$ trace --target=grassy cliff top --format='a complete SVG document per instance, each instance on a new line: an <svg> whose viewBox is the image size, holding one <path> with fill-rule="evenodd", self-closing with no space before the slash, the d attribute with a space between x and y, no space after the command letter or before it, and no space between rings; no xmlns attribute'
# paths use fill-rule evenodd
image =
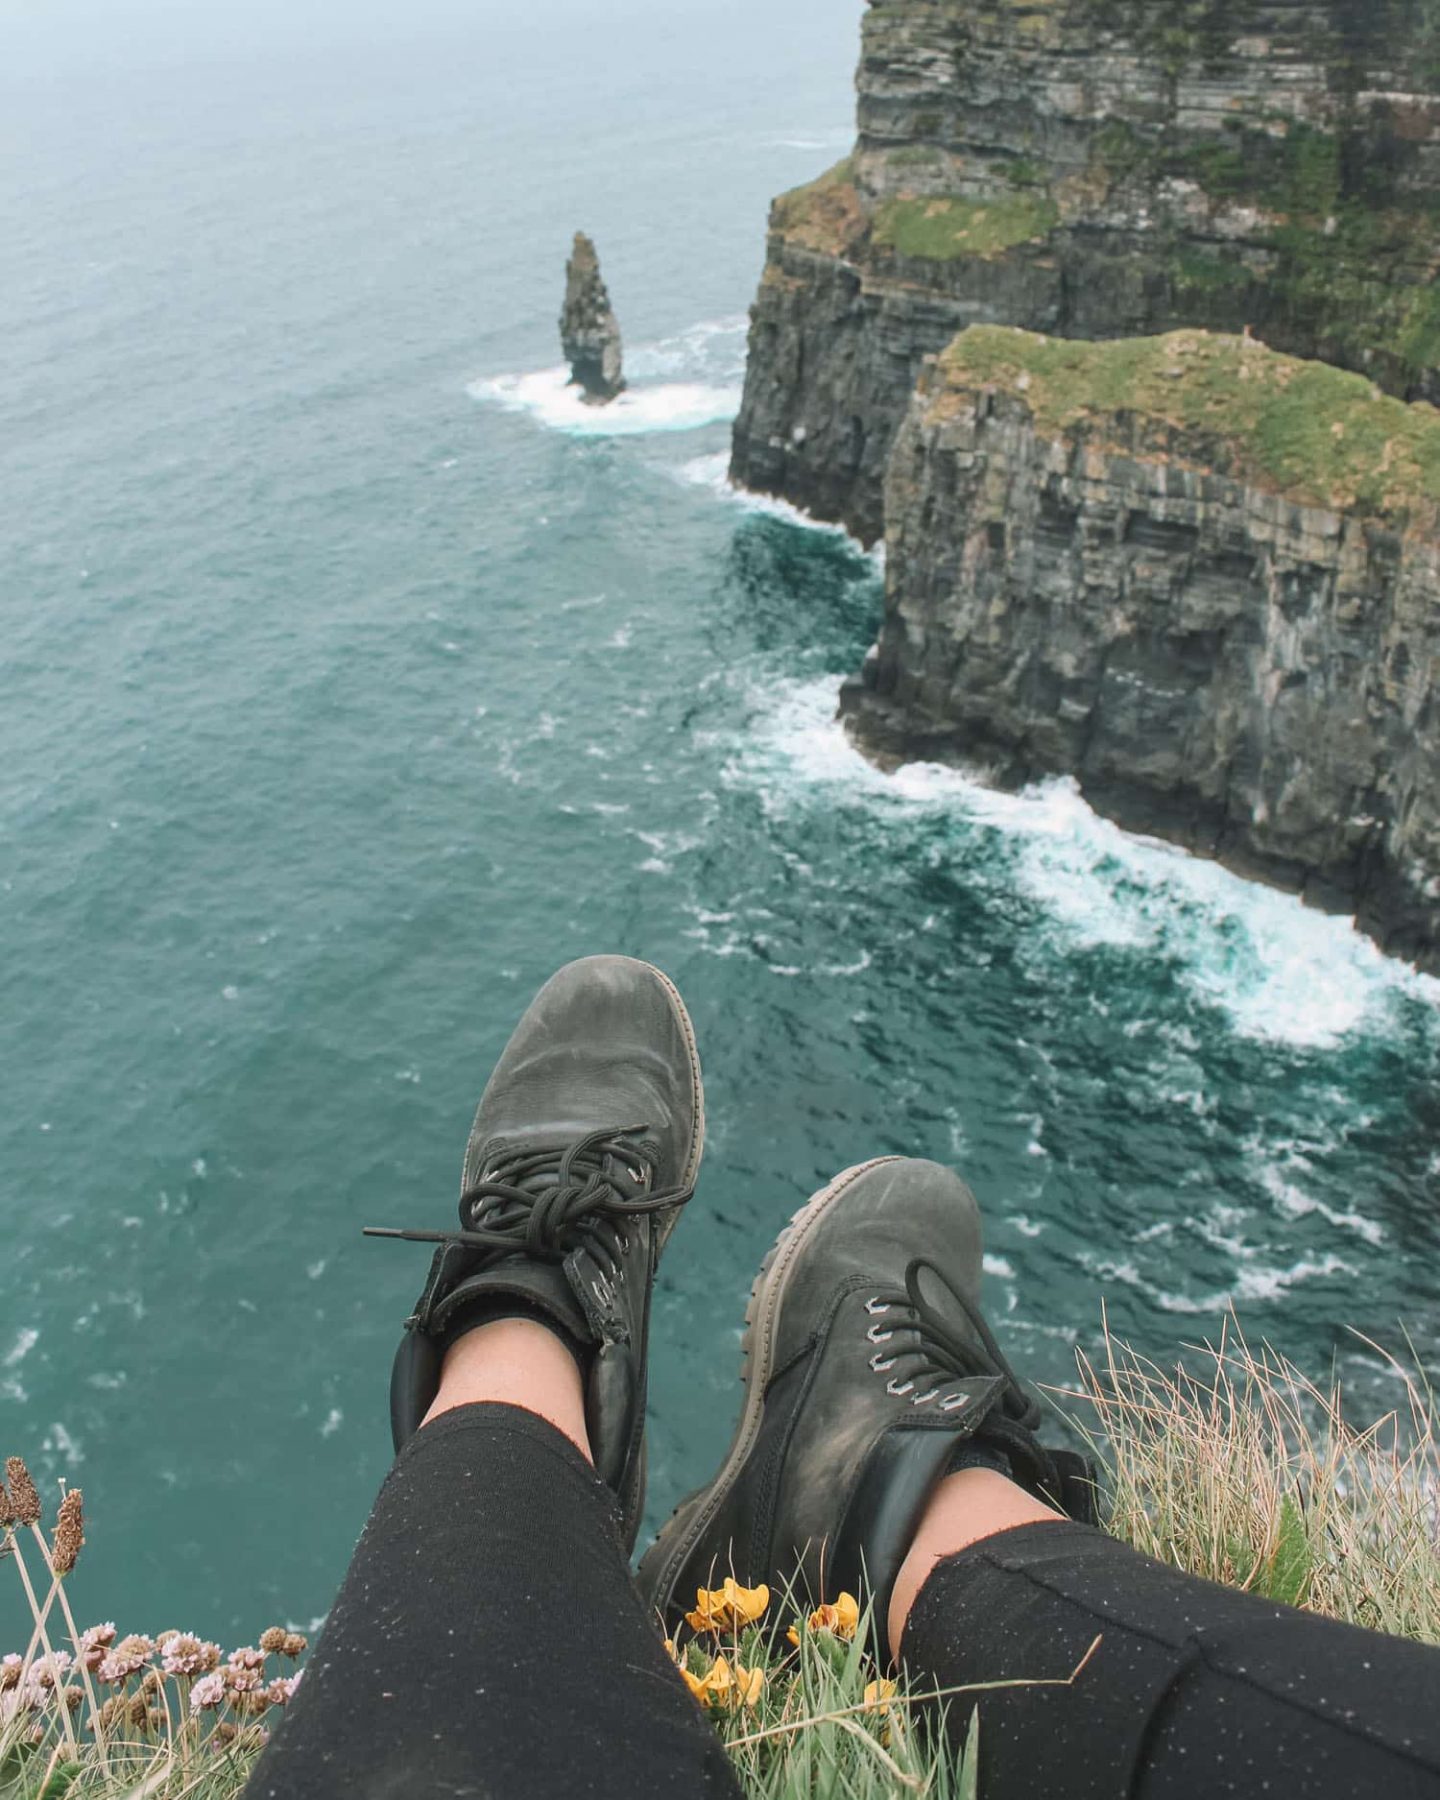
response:
<svg viewBox="0 0 1440 1800"><path fill-rule="evenodd" d="M807 248L827 254L845 255L864 237L868 223L854 179L854 158L846 157L811 182L779 196L772 205L771 226L784 237Z"/></svg>
<svg viewBox="0 0 1440 1800"><path fill-rule="evenodd" d="M1384 394L1364 377L1275 352L1248 338L1184 330L1157 337L1094 342L1049 337L1006 327L976 326L958 336L938 359L941 382L930 387L932 407L978 386L1001 387L1022 396L1040 431L1061 436L1083 428L1105 439L1107 422L1150 421L1190 441L1174 446L1185 459L1280 492L1299 502L1355 510L1401 525L1433 524L1440 515L1440 411L1424 402L1406 403Z"/></svg>

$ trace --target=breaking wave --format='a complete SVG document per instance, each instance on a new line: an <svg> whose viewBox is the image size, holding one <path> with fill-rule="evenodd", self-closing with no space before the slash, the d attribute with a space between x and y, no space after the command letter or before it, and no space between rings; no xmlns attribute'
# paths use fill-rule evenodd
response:
<svg viewBox="0 0 1440 1800"><path fill-rule="evenodd" d="M807 791L895 816L948 814L955 825L954 851L974 863L978 837L998 838L1005 852L1005 874L1034 905L1059 948L1117 947L1169 961L1195 998L1224 1010L1237 1033L1305 1049L1328 1049L1353 1033L1388 1030L1402 997L1440 1008L1440 982L1382 954L1349 920L1306 908L1298 898L1250 881L1168 844L1128 834L1093 811L1070 779L1049 780L1016 793L998 793L959 771L933 764L912 763L886 776L850 745L835 717L840 677L777 682L760 694L743 745L727 764L727 779L760 785L773 805L803 798Z"/></svg>
<svg viewBox="0 0 1440 1800"><path fill-rule="evenodd" d="M734 419L740 404L746 319L734 317L701 322L680 333L642 345L626 355L627 390L606 406L586 405L563 365L533 371L492 376L472 382L466 390L476 399L514 413L526 413L548 428L579 437L607 437L685 431Z"/></svg>

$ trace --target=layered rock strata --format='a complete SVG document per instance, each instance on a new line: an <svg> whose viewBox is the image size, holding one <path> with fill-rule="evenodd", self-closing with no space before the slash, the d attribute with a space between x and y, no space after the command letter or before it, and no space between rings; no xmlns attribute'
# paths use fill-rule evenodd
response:
<svg viewBox="0 0 1440 1800"><path fill-rule="evenodd" d="M571 368L571 384L581 386L583 399L590 404L606 404L625 389L621 334L601 272L598 253L591 238L577 231L566 269L566 290L559 324L563 353Z"/></svg>
<svg viewBox="0 0 1440 1800"><path fill-rule="evenodd" d="M964 334L926 369L895 444L886 485L887 595L880 643L842 701L850 730L872 755L960 761L1006 784L1072 773L1093 805L1125 825L1164 836L1355 915L1384 948L1440 969L1440 412L1387 397L1365 379L1276 354L1252 340L1186 332L1135 342L1093 345L980 326Z"/></svg>
<svg viewBox="0 0 1440 1800"><path fill-rule="evenodd" d="M735 430L732 475L747 487L779 494L872 540L883 534L882 491L885 462L923 360L970 323L1008 323L1079 338L1118 338L1191 325L1254 335L1284 351L1360 370L1399 397L1440 397L1440 13L1431 0L1203 0L1181 6L1146 0L871 0L863 31L856 153L828 175L774 203L765 270L753 312L745 396Z"/></svg>

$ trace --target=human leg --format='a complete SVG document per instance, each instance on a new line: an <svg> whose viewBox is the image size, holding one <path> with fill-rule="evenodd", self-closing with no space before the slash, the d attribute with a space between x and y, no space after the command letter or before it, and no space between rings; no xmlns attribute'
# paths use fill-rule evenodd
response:
<svg viewBox="0 0 1440 1800"><path fill-rule="evenodd" d="M1318 1617L1166 1568L1092 1528L1049 1520L988 1535L933 1566L902 1622L899 1644L914 1689L1066 1677L1096 1645L1074 1685L1025 1686L958 1696L946 1722L958 1741L979 1705L980 1791L991 1800L1042 1794L1068 1800L1215 1800L1216 1796L1282 1794L1289 1800L1433 1800L1440 1792L1440 1651Z"/></svg>
<svg viewBox="0 0 1440 1800"><path fill-rule="evenodd" d="M393 1795L611 1796L738 1793L726 1756L659 1642L626 1562L642 1499L645 1363L651 1284L662 1245L693 1183L704 1131L694 1039L678 995L658 972L624 958L594 958L560 971L524 1016L482 1097L466 1155L459 1231L421 1234L441 1243L397 1358L391 1390L397 1454L286 1722L251 1777L256 1800L387 1800Z"/></svg>
<svg viewBox="0 0 1440 1800"><path fill-rule="evenodd" d="M401 1800L424 1796L525 1796L527 1800L567 1800L577 1792L605 1800L684 1793L733 1799L739 1790L720 1741L681 1682L631 1578L616 1500L569 1438L529 1409L489 1402L457 1405L432 1419L406 1444L387 1478L284 1725L260 1761L248 1791L257 1800Z"/></svg>

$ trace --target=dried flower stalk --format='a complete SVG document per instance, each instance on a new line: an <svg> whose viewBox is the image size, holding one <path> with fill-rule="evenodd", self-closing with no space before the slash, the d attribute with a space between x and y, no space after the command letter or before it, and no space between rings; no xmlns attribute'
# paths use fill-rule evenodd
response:
<svg viewBox="0 0 1440 1800"><path fill-rule="evenodd" d="M35 1525L41 1519L42 1509L39 1493L23 1460L17 1456L7 1458L6 1471L9 1487L10 1524Z"/></svg>
<svg viewBox="0 0 1440 1800"><path fill-rule="evenodd" d="M59 1508L51 1549L51 1562L54 1574L58 1577L68 1575L73 1569L84 1543L82 1490L74 1487L64 1495Z"/></svg>

